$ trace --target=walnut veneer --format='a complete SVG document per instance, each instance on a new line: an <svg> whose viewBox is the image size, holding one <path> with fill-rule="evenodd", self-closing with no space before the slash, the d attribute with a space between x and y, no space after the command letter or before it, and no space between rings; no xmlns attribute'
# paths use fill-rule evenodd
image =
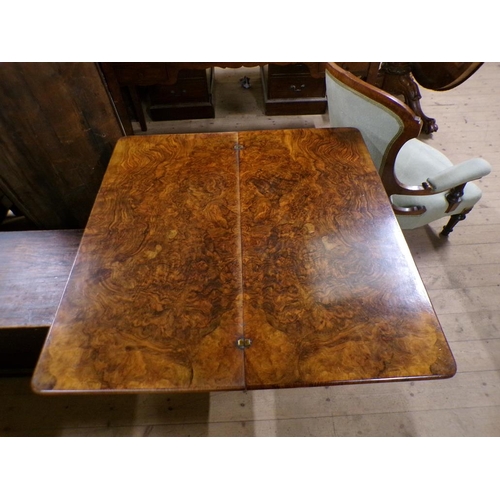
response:
<svg viewBox="0 0 500 500"><path fill-rule="evenodd" d="M353 129L300 129L230 133L124 137L118 141L84 235L68 285L33 377L33 390L43 393L72 392L206 391L286 387L449 377L455 373L455 363L379 179L359 132Z"/></svg>

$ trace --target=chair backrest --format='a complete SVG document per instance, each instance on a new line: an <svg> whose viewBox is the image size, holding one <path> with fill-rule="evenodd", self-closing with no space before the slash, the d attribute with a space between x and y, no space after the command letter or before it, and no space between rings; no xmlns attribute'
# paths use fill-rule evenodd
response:
<svg viewBox="0 0 500 500"><path fill-rule="evenodd" d="M333 63L326 63L325 69L329 114L331 125L335 127L353 127L359 129L386 188L394 192L398 192L398 183L394 176L394 165L397 154L402 146L409 140L418 136L422 125L421 119L405 104L384 91L367 83Z"/></svg>

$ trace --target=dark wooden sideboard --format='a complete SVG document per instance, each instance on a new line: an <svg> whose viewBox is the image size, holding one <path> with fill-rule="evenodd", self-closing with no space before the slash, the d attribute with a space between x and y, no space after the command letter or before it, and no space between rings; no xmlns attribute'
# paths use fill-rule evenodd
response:
<svg viewBox="0 0 500 500"><path fill-rule="evenodd" d="M319 62L286 63L280 62L143 62L107 62L99 64L107 83L110 94L127 135L133 135L132 121L138 121L143 132L147 130L146 118L143 106L143 95L147 93L147 107L152 120L173 120L182 119L213 118L215 114L212 96L214 81L214 68L260 67L266 115L315 114L321 114L326 111L327 103L323 63ZM380 62L349 62L340 64L345 69L375 85L381 84Z"/></svg>
<svg viewBox="0 0 500 500"><path fill-rule="evenodd" d="M266 115L301 114L323 114L326 110L326 98L323 63L213 62L154 63L100 63L107 82L110 93L127 134L133 134L131 118L138 121L143 131L148 130L138 89L145 86L153 86L149 107L149 112L153 120L214 117L214 111L212 101L213 67L231 68L260 66L261 70ZM478 70L482 63L343 62L337 64L359 77L404 100L423 121L422 131L427 134L437 131L438 127L434 119L426 116L421 107L419 85L432 90L443 91L449 90L462 83Z"/></svg>
<svg viewBox="0 0 500 500"><path fill-rule="evenodd" d="M100 65L124 129L128 136L133 134L132 120L138 121L142 131L147 131L147 125L140 93L144 86L148 88L147 106L152 120L169 120L203 118L213 118L215 114L212 97L213 87L213 67L232 68L260 66L261 71L266 115L309 114L323 114L326 110L326 92L324 78L324 63L319 62L311 63L229 62L124 63L108 62ZM429 134L437 130L436 120L426 116L419 105L421 97L417 83L411 74L414 70L420 75L421 63L342 62L337 64L366 81L402 98L423 121L423 132ZM460 73L469 76L476 70L469 67L481 63L461 63L467 70Z"/></svg>
<svg viewBox="0 0 500 500"><path fill-rule="evenodd" d="M327 106L323 64L318 62L292 63L242 62L125 63L107 62L100 65L119 116L127 134L133 134L131 118L138 121L143 131L148 130L140 95L140 87L149 87L149 112L153 120L209 118L214 116L212 98L213 68L260 67L263 82L265 109L266 115L301 114L320 114L325 112Z"/></svg>

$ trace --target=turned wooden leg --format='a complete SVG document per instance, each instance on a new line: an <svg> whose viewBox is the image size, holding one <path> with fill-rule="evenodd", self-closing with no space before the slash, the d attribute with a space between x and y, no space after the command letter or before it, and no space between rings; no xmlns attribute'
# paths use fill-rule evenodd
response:
<svg viewBox="0 0 500 500"><path fill-rule="evenodd" d="M470 212L471 209L466 209L468 210L465 210L461 213L450 216L450 218L448 222L443 228L440 234L442 236L446 237L452 232L454 228L460 221L465 220L466 216L466 214Z"/></svg>
<svg viewBox="0 0 500 500"><path fill-rule="evenodd" d="M438 130L435 119L426 116L423 112L420 105L421 95L417 84L411 75L411 67L410 63L393 63L382 63L381 71L384 75L384 79L382 85L382 89L396 96L402 95L406 104L414 111L414 113L421 117L423 122L422 133L429 134Z"/></svg>

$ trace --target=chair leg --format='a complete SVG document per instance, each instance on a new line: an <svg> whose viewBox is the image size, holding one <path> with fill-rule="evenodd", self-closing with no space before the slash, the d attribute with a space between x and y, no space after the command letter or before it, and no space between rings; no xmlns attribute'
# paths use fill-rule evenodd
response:
<svg viewBox="0 0 500 500"><path fill-rule="evenodd" d="M463 220L465 220L466 216L466 214L470 212L470 210L465 210L461 213L450 216L450 218L448 222L443 228L440 234L442 236L447 237L453 230L457 223Z"/></svg>

